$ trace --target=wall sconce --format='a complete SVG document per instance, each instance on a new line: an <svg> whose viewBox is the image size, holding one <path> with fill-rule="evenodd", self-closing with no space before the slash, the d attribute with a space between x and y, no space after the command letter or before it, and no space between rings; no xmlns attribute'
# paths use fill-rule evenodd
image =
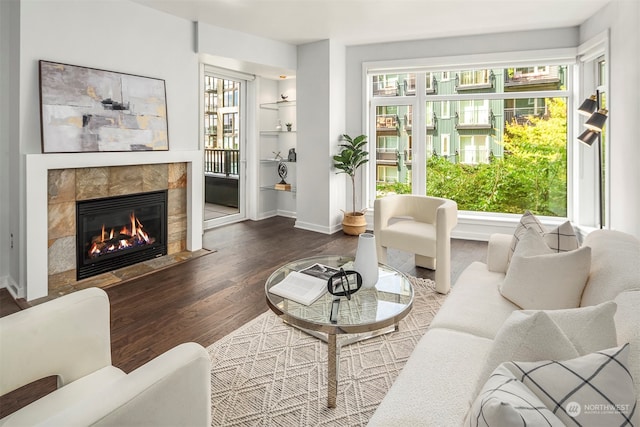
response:
<svg viewBox="0 0 640 427"><path fill-rule="evenodd" d="M598 183L599 193L599 227L603 229L603 212L604 208L603 201L602 162L602 153L601 134L608 116L608 111L601 108L600 92L596 90L596 94L591 96L584 101L577 110L579 114L589 117L585 123L586 130L578 136L579 140L590 147L597 142Z"/></svg>

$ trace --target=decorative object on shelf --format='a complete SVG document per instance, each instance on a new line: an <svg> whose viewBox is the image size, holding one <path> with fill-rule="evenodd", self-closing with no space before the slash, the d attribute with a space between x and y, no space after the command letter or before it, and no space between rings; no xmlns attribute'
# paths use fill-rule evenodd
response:
<svg viewBox="0 0 640 427"><path fill-rule="evenodd" d="M291 184L287 183L285 179L288 173L287 165L282 161L278 163L277 170L278 174L281 179L281 181L275 185L275 189L278 190L288 191L291 190Z"/></svg>
<svg viewBox="0 0 640 427"><path fill-rule="evenodd" d="M167 110L165 80L40 60L39 64L40 84L42 153L108 152L168 150Z"/></svg>
<svg viewBox="0 0 640 427"><path fill-rule="evenodd" d="M588 118L584 125L588 129L578 136L578 140L591 147L595 143L597 143L597 156L598 172L597 176L598 180L599 200L599 228L603 228L604 217L603 190L602 159L602 150L601 135L603 128L608 116L608 110L601 107L601 97L598 89L595 95L591 96L584 101L578 109L578 113Z"/></svg>
<svg viewBox="0 0 640 427"><path fill-rule="evenodd" d="M280 95L281 101L282 102L287 102L288 100L288 96L287 96L283 94Z"/></svg>
<svg viewBox="0 0 640 427"><path fill-rule="evenodd" d="M377 284L379 271L378 266L378 262L376 249L375 236L371 233L363 233L359 235L358 242L354 264L354 268L362 277L362 283L364 288L373 288Z"/></svg>
<svg viewBox="0 0 640 427"><path fill-rule="evenodd" d="M276 127L276 131L281 131L282 129L282 124L280 120L279 119L278 124Z"/></svg>
<svg viewBox="0 0 640 427"><path fill-rule="evenodd" d="M272 151L272 152L274 155L274 159L277 160L282 160L281 152L279 150L278 152Z"/></svg>
<svg viewBox="0 0 640 427"><path fill-rule="evenodd" d="M343 233L351 235L359 235L366 231L366 220L363 211L356 211L355 175L359 167L368 162L368 152L363 149L367 143L367 136L363 134L353 138L344 133L341 138L344 143L340 144L342 149L339 155L333 156L334 166L338 169L338 173L345 173L351 177L353 201L351 212L344 212L343 224Z"/></svg>
<svg viewBox="0 0 640 427"><path fill-rule="evenodd" d="M291 132L292 128L292 123L286 123L285 125L287 129L288 132Z"/></svg>
<svg viewBox="0 0 640 427"><path fill-rule="evenodd" d="M288 161L291 162L296 162L297 160L297 155L295 149L296 148L290 148L288 154Z"/></svg>

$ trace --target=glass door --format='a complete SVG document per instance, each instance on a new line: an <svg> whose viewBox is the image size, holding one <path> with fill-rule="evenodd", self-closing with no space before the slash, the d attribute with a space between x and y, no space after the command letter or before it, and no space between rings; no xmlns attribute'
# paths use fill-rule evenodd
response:
<svg viewBox="0 0 640 427"><path fill-rule="evenodd" d="M219 225L244 219L244 164L242 152L243 130L244 117L242 101L245 82L240 80L212 74L205 71L204 78L204 201L204 229Z"/></svg>

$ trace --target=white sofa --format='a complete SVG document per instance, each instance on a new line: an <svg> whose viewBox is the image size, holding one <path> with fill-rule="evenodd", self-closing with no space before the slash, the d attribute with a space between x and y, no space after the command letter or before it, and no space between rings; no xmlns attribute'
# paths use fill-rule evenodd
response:
<svg viewBox="0 0 640 427"><path fill-rule="evenodd" d="M480 387L484 384L483 371L497 333L507 318L519 307L502 297L499 288L506 275L511 235L496 234L491 237L488 248L487 263L475 262L462 272L442 307L433 320L429 329L416 346L409 360L369 422L369 426L462 426ZM640 341L640 242L632 236L617 231L595 230L587 236L583 245L591 247L591 264L590 273L580 303L580 307L593 306L612 299L618 304L614 319L618 345L631 342L630 368L638 401L640 384L640 363L638 358Z"/></svg>
<svg viewBox="0 0 640 427"><path fill-rule="evenodd" d="M175 347L128 374L111 365L110 320L110 307L107 294L99 288L88 288L44 303L0 319L0 396L41 378L58 376L58 389L0 420L0 426L87 426L92 425L135 426L211 426L210 359L206 350L197 343L186 343Z"/></svg>

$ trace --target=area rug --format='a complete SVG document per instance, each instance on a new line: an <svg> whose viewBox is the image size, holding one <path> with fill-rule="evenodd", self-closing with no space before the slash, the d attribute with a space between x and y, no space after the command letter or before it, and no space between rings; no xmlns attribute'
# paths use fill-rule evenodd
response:
<svg viewBox="0 0 640 427"><path fill-rule="evenodd" d="M414 305L411 311L401 322L399 331L343 347L340 353L337 408L327 409L327 344L284 323L271 311L266 312L207 348L212 360L212 426L361 426L366 424L405 364L416 344L424 333L446 297L434 291L434 281L411 277L415 292Z"/></svg>

